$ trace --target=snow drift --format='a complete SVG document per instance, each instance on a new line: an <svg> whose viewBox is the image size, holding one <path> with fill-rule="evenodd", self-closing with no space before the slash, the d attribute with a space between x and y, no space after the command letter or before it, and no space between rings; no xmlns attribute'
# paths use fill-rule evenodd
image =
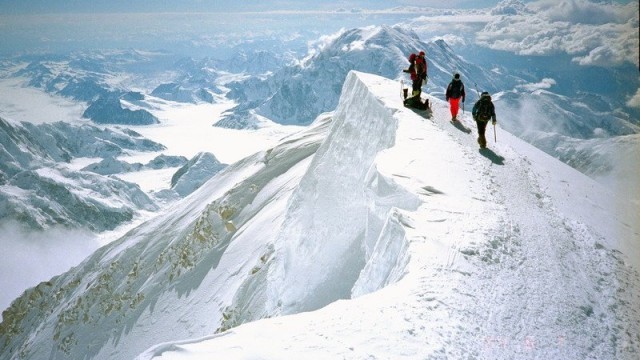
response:
<svg viewBox="0 0 640 360"><path fill-rule="evenodd" d="M401 106L397 83L377 76L352 72L347 77L336 111L319 116L311 126L268 150L226 167L208 182L162 214L101 249L77 267L26 292L5 311L0 326L0 359L79 358L91 359L132 358L252 358L498 358L632 358L640 352L639 325L638 226L632 219L636 204L617 209L615 196L587 177L503 131L493 150L478 152L467 113L456 128L448 124L448 105L432 98L433 112L417 114Z"/></svg>

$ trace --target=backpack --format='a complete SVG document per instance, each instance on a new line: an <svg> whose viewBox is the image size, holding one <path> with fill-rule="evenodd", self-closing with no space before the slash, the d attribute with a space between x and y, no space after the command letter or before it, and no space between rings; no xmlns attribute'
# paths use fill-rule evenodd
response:
<svg viewBox="0 0 640 360"><path fill-rule="evenodd" d="M492 118L493 114L492 108L492 104L490 100L481 99L474 107L472 111L472 115L474 119L482 121L487 121Z"/></svg>
<svg viewBox="0 0 640 360"><path fill-rule="evenodd" d="M408 59L410 63L410 65L408 69L404 72L411 73L415 73L415 62L416 54L412 53L409 57Z"/></svg>
<svg viewBox="0 0 640 360"><path fill-rule="evenodd" d="M449 97L454 98L459 98L462 96L463 90L464 85L463 85L462 81L452 81L449 86L450 90Z"/></svg>
<svg viewBox="0 0 640 360"><path fill-rule="evenodd" d="M416 58L415 65L416 65L415 69L417 74L426 74L426 63L424 59L420 58Z"/></svg>
<svg viewBox="0 0 640 360"><path fill-rule="evenodd" d="M415 96L411 97L404 100L404 106L411 108L414 108L422 110L428 110L429 108L429 101L427 98L423 103L419 94Z"/></svg>

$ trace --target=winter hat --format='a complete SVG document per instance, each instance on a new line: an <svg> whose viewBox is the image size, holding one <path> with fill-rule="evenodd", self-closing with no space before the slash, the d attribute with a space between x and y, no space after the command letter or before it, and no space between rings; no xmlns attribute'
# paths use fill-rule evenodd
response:
<svg viewBox="0 0 640 360"><path fill-rule="evenodd" d="M424 51L420 51L419 54L419 56L425 56L425 52Z"/></svg>
<svg viewBox="0 0 640 360"><path fill-rule="evenodd" d="M490 99L490 94L487 92L485 91L481 93L481 99Z"/></svg>
<svg viewBox="0 0 640 360"><path fill-rule="evenodd" d="M459 73L455 73L454 75L454 79L459 79L460 78L460 74Z"/></svg>
<svg viewBox="0 0 640 360"><path fill-rule="evenodd" d="M416 54L414 53L412 53L409 58L409 61L412 62L415 60L416 56Z"/></svg>

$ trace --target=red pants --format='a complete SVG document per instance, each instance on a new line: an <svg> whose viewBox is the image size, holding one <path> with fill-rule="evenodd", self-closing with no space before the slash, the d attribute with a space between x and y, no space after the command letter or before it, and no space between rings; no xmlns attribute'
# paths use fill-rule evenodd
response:
<svg viewBox="0 0 640 360"><path fill-rule="evenodd" d="M457 117L457 116L459 109L460 98L449 98L450 105L450 109L452 117Z"/></svg>

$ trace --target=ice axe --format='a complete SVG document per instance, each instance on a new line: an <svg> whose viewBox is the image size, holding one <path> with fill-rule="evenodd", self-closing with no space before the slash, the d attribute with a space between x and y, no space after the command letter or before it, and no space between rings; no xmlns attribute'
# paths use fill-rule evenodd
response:
<svg viewBox="0 0 640 360"><path fill-rule="evenodd" d="M496 131L496 127L495 123L493 123L494 131L494 142L497 142Z"/></svg>

